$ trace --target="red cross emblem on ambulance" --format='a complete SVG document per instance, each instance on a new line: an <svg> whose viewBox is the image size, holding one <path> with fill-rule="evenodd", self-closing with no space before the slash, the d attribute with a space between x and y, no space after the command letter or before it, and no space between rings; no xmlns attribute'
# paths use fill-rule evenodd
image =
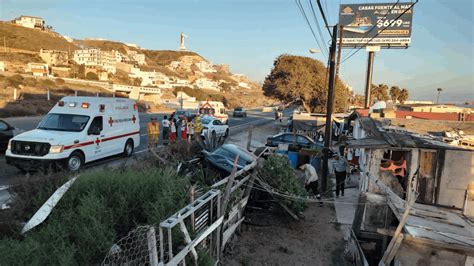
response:
<svg viewBox="0 0 474 266"><path fill-rule="evenodd" d="M110 117L108 122L110 125L111 127L113 125L113 121L112 117Z"/></svg>
<svg viewBox="0 0 474 266"><path fill-rule="evenodd" d="M96 138L95 142L97 145L97 147L100 143L102 141L98 138Z"/></svg>
<svg viewBox="0 0 474 266"><path fill-rule="evenodd" d="M132 120L133 124L134 123L136 122L136 118L135 115L133 115Z"/></svg>

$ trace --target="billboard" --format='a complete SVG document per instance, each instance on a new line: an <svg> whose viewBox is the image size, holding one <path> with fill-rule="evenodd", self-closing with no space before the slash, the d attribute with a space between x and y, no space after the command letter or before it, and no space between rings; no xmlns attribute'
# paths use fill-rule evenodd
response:
<svg viewBox="0 0 474 266"><path fill-rule="evenodd" d="M391 3L382 4L378 3L376 4L341 4L340 9L339 22L343 27L342 43L343 47L359 47L367 45L377 45L383 48L396 47L408 47L411 40L412 22L413 9L409 9L413 3L401 3L397 4Z"/></svg>

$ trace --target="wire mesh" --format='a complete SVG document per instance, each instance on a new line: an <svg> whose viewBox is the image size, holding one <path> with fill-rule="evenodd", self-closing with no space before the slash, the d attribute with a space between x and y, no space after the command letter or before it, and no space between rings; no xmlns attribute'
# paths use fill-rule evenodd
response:
<svg viewBox="0 0 474 266"><path fill-rule="evenodd" d="M151 265L152 256L158 249L158 241L156 241L156 235L152 226L140 226L129 232L128 235L122 238L111 247L101 265Z"/></svg>

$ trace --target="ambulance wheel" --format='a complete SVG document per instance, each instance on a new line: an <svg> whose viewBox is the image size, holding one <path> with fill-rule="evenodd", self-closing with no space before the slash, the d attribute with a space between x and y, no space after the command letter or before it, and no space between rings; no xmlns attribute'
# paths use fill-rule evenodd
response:
<svg viewBox="0 0 474 266"><path fill-rule="evenodd" d="M126 143L124 147L123 156L126 157L131 157L133 154L134 149L134 145L133 140L129 139Z"/></svg>
<svg viewBox="0 0 474 266"><path fill-rule="evenodd" d="M67 160L67 169L72 172L75 172L79 170L82 166L84 162L84 158L81 152L77 151L74 151L69 157Z"/></svg>

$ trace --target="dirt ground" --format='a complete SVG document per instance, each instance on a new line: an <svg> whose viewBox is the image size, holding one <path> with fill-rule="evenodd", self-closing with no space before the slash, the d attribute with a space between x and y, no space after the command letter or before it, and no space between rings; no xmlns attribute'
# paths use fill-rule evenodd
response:
<svg viewBox="0 0 474 266"><path fill-rule="evenodd" d="M242 226L242 232L234 237L233 241L226 249L222 265L351 265L343 260L345 243L343 230L336 220L334 204L325 203L321 208L318 203L310 203L304 214L304 219L296 221L282 210L276 209L272 212L263 210L253 210L247 207L246 218ZM263 145L267 136L278 133L284 123L276 123L272 122L266 125L255 128L252 141L253 148ZM232 142L246 144L247 133L243 132L232 137Z"/></svg>
<svg viewBox="0 0 474 266"><path fill-rule="evenodd" d="M333 204L325 204L322 208L316 203L312 203L304 213L305 219L296 222L285 213L262 213L258 214L250 213L247 220L242 227L242 232L226 250L223 265L351 265L343 260L345 243L342 230L336 220Z"/></svg>

